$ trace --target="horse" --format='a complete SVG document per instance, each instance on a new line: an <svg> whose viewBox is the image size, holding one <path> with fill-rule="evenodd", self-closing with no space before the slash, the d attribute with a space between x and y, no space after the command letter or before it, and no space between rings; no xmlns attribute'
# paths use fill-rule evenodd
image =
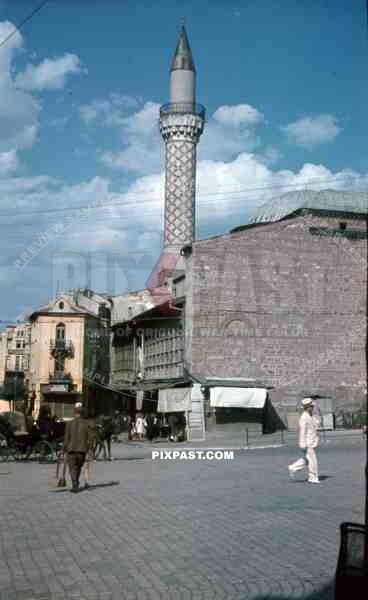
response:
<svg viewBox="0 0 368 600"><path fill-rule="evenodd" d="M104 460L111 460L111 440L115 430L115 425L113 417L101 415L97 420L96 425L95 443L94 452L94 456L97 460L102 450L103 452Z"/></svg>

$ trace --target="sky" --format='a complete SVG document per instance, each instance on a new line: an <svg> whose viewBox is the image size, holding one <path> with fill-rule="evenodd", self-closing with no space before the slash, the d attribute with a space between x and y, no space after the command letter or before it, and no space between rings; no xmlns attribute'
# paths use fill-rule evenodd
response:
<svg viewBox="0 0 368 600"><path fill-rule="evenodd" d="M42 0L0 0L0 320L4 325L46 303L55 292L86 285L112 295L143 288L162 251L164 196L164 148L158 128L158 107L169 101L169 67L184 16L197 72L197 100L206 107L206 126L198 147L196 239L220 234L247 222L260 203L295 188L368 190L367 119L367 32L364 0L292 0L194 1L51 0L39 8Z"/></svg>

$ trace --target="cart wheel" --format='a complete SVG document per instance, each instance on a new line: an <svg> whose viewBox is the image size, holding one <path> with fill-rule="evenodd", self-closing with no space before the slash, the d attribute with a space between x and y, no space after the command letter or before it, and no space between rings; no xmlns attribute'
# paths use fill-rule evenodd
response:
<svg viewBox="0 0 368 600"><path fill-rule="evenodd" d="M37 456L40 463L43 462L52 462L54 459L54 450L51 444L45 440L40 440L36 445L34 451L35 455Z"/></svg>

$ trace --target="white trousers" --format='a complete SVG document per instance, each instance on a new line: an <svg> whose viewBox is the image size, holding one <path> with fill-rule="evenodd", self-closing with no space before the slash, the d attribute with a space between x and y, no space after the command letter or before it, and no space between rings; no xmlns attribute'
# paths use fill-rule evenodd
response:
<svg viewBox="0 0 368 600"><path fill-rule="evenodd" d="M315 449L313 448L308 448L303 452L305 453L304 457L299 459L293 463L289 464L289 470L292 472L296 472L304 469L307 464L308 466L308 480L314 480L318 479L318 464Z"/></svg>

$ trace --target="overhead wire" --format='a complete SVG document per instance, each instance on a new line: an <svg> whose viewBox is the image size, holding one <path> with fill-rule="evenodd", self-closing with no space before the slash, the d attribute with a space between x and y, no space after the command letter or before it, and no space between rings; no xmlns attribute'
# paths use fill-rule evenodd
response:
<svg viewBox="0 0 368 600"><path fill-rule="evenodd" d="M197 190L198 207L209 205L213 203L212 196L220 196L231 197L241 194L249 194L266 190L294 189L299 188L297 191L305 191L309 185L327 185L333 183L341 183L355 177L347 174L347 175L325 179L317 178L310 179L299 183L279 184L275 184L256 187L248 187L223 190L212 190L206 191ZM153 197L153 191L148 192L132 193L112 193L107 196L110 197L124 195L124 198L99 205L84 217L87 218L91 215L101 211L102 208L110 208L123 205L126 208L132 209L131 200L134 200L136 205L145 205L145 213L149 207L147 207L147 202L157 202L157 197ZM8 218L16 218L23 216L43 215L83 210L92 205L87 203L79 205L72 205L47 209L33 209L26 211L15 209L11 212L0 211L0 217L4 216ZM267 199L264 197L258 199L260 204L267 203ZM209 201L202 198L209 197ZM368 190L359 190L364 193ZM156 214L156 211L148 214Z"/></svg>

